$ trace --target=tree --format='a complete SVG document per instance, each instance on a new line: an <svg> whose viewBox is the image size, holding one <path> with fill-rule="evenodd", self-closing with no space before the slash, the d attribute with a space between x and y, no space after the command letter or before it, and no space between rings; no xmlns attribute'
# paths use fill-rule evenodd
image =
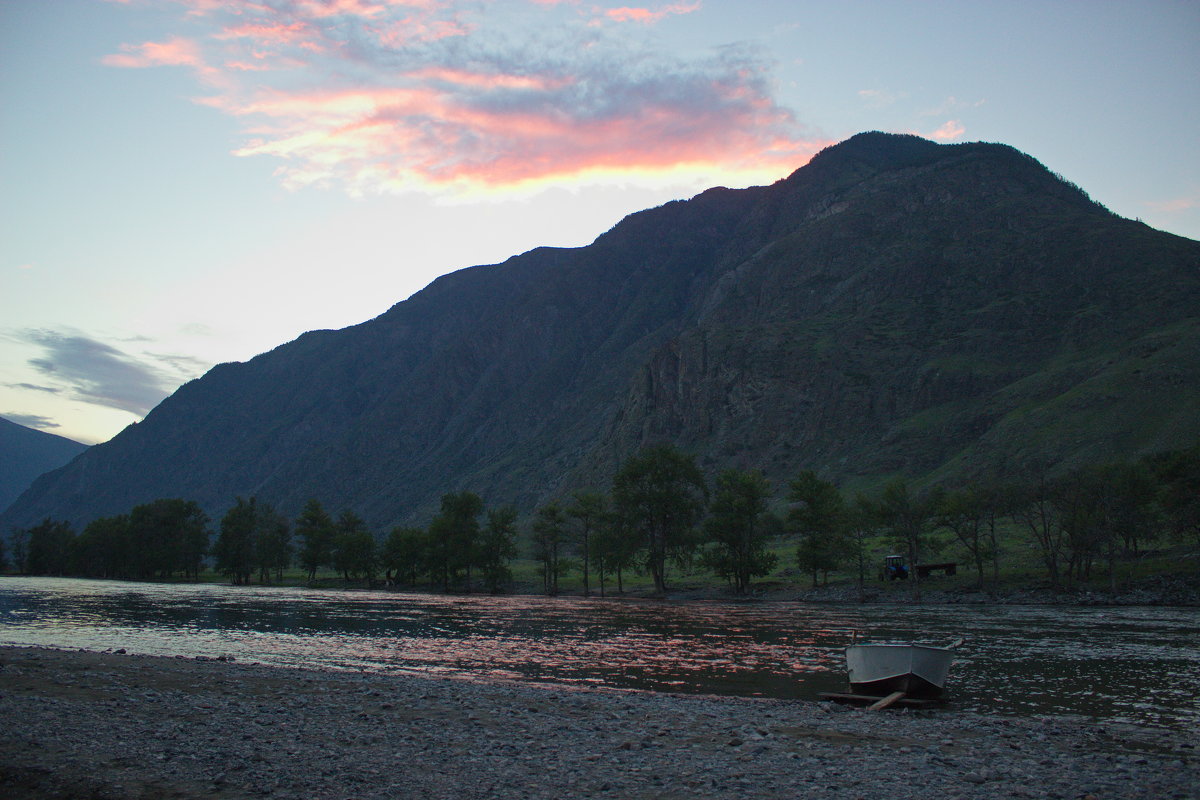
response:
<svg viewBox="0 0 1200 800"><path fill-rule="evenodd" d="M76 541L73 571L84 576L115 579L130 577L131 560L129 556L132 546L128 514L112 517L98 518L89 523Z"/></svg>
<svg viewBox="0 0 1200 800"><path fill-rule="evenodd" d="M800 539L797 549L797 563L801 569L811 574L813 588L818 585L818 574L824 572L827 578L828 572L838 567L841 554L845 547L846 507L840 491L832 483L822 480L811 470L806 470L790 483L789 499L792 504L788 516L788 523Z"/></svg>
<svg viewBox="0 0 1200 800"><path fill-rule="evenodd" d="M867 507L875 521L884 528L896 544L904 549L911 566L910 581L914 600L920 601L920 581L917 567L920 563L934 510L941 499L938 491L919 496L911 493L906 482L900 478L887 483L879 500L867 500Z"/></svg>
<svg viewBox="0 0 1200 800"><path fill-rule="evenodd" d="M1103 557L1107 563L1110 588L1116 589L1115 567L1118 555L1137 555L1140 546L1155 536L1161 523L1158 505L1158 488L1150 471L1144 464L1115 463L1108 465L1087 467L1076 470L1060 479L1058 496L1071 550L1069 563L1074 569L1068 573L1075 578L1086 580L1090 577L1093 560Z"/></svg>
<svg viewBox="0 0 1200 800"><path fill-rule="evenodd" d="M27 571L36 575L64 575L69 574L70 557L75 535L69 523L45 518L42 522L28 530L28 556Z"/></svg>
<svg viewBox="0 0 1200 800"><path fill-rule="evenodd" d="M1077 579L1085 580L1090 577L1091 567L1096 558L1102 554L1105 548L1104 540L1108 533L1104 527L1100 503L1103 490L1097 471L1088 469L1077 469L1052 481L1050 499L1057 512L1056 517L1064 536L1066 561L1065 575L1069 586Z"/></svg>
<svg viewBox="0 0 1200 800"><path fill-rule="evenodd" d="M28 553L29 533L28 529L14 528L11 532L10 542L12 551L13 564L16 571L22 574L28 573Z"/></svg>
<svg viewBox="0 0 1200 800"><path fill-rule="evenodd" d="M1191 538L1196 544L1200 544L1200 444L1187 450L1165 453L1150 460L1150 467L1159 487L1159 501L1174 537L1181 541Z"/></svg>
<svg viewBox="0 0 1200 800"><path fill-rule="evenodd" d="M255 540L257 509L256 499L252 496L248 501L238 496L234 505L222 518L218 537L214 546L214 553L217 571L230 576L235 585L248 584L253 571L255 560Z"/></svg>
<svg viewBox="0 0 1200 800"><path fill-rule="evenodd" d="M765 549L768 528L763 524L770 492L770 485L760 472L743 472L727 469L718 476L704 530L713 544L703 555L703 563L717 574L729 580L737 594L746 594L752 578L768 574L776 565L777 557Z"/></svg>
<svg viewBox="0 0 1200 800"><path fill-rule="evenodd" d="M300 540L300 550L298 556L301 567L307 571L309 582L314 581L318 570L322 567L331 565L335 532L335 523L316 498L310 498L295 523L295 530Z"/></svg>
<svg viewBox="0 0 1200 800"><path fill-rule="evenodd" d="M547 594L553 596L558 594L559 588L558 582L562 570L560 551L565 535L566 517L560 505L553 502L545 505L538 509L532 526L532 535L534 546L534 558L541 563L544 589Z"/></svg>
<svg viewBox="0 0 1200 800"><path fill-rule="evenodd" d="M419 528L396 527L391 531L384 545L382 560L388 582L416 584L419 576L424 569L427 562L427 532Z"/></svg>
<svg viewBox="0 0 1200 800"><path fill-rule="evenodd" d="M619 593L623 593L623 573L634 566L639 546L637 531L610 512L605 524L590 537L591 563L595 565L600 584L601 596L605 596L605 580L608 575L615 574Z"/></svg>
<svg viewBox="0 0 1200 800"><path fill-rule="evenodd" d="M351 510L344 510L336 522L333 558L335 569L341 573L346 581L364 578L369 582L375 576L376 562L374 537L368 528L365 521Z"/></svg>
<svg viewBox="0 0 1200 800"><path fill-rule="evenodd" d="M128 517L128 534L129 540L125 570L133 577L144 579L156 577L169 578L177 571L188 577L198 578L199 569L207 552L210 533L208 526L209 519L196 502L175 498L164 498L134 507Z"/></svg>
<svg viewBox="0 0 1200 800"><path fill-rule="evenodd" d="M935 510L936 524L953 532L958 542L966 548L975 565L977 586L982 589L984 581L984 561L991 559L995 570L997 544L996 533L996 522L997 510L986 494L976 486L967 486L958 490L945 493L940 499Z"/></svg>
<svg viewBox="0 0 1200 800"><path fill-rule="evenodd" d="M1060 504L1056 502L1055 491L1044 473L1039 473L1033 482L1009 487L1007 493L1011 499L1011 515L1014 521L1023 526L1038 549L1052 587L1057 589L1060 585L1060 566L1065 559L1068 548L1066 530L1063 525Z"/></svg>
<svg viewBox="0 0 1200 800"><path fill-rule="evenodd" d="M706 506L707 490L704 479L692 456L683 453L670 444L650 446L627 460L614 477L612 495L615 508L623 524L636 534L645 553L647 566L652 575L656 592L662 594L667 591L666 566L669 560L681 565L689 558L697 544L694 529Z"/></svg>
<svg viewBox="0 0 1200 800"><path fill-rule="evenodd" d="M493 594L499 593L512 579L512 573L508 563L517 555L515 540L517 530L516 526L517 510L510 505L487 511L487 524L482 533L479 546L479 565L482 579L487 590Z"/></svg>
<svg viewBox="0 0 1200 800"><path fill-rule="evenodd" d="M255 559L259 569L261 583L270 583L271 571L275 571L276 579L281 581L283 570L290 566L292 553L290 526L286 518L269 505L261 503L257 510L255 525L255 539L254 543Z"/></svg>
<svg viewBox="0 0 1200 800"><path fill-rule="evenodd" d="M853 503L848 505L845 510L844 526L847 555L852 559L857 571L858 597L860 603L866 602L866 592L865 585L867 569L868 550L867 541L874 533L875 522L872 516L869 501L859 493Z"/></svg>
<svg viewBox="0 0 1200 800"><path fill-rule="evenodd" d="M567 509L567 513L577 524L577 549L581 556L583 587L584 597L590 596L590 566L594 548L592 542L593 538L608 523L610 515L606 496L602 493L590 491L578 491L573 494L572 503Z"/></svg>
<svg viewBox="0 0 1200 800"><path fill-rule="evenodd" d="M479 530L478 518L483 511L483 503L479 496L468 491L443 495L441 502L441 512L432 522L429 529L431 569L441 580L443 591L449 592L452 585L461 584L465 571L467 588L470 588L470 569L476 558Z"/></svg>

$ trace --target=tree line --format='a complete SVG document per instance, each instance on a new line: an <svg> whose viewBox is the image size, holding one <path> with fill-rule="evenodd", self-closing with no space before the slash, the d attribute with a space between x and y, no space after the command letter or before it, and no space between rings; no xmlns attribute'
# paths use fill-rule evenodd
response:
<svg viewBox="0 0 1200 800"><path fill-rule="evenodd" d="M586 595L624 589L624 577L632 572L651 576L656 592L668 591L670 570L698 566L726 580L733 591L742 595L779 565L773 544L789 537L795 544L795 564L817 585L837 569L857 574L860 589L876 569L874 549L883 541L917 565L947 542L957 542L982 585L987 575L998 580L1005 541L1015 537L1035 548L1051 586L1060 587L1091 578L1101 564L1115 582L1115 563L1165 537L1200 542L1200 446L1128 462L1082 468L1054 476L1032 469L1020 480L980 480L958 486L917 490L904 480L892 480L875 493L850 495L811 471L800 472L780 499L774 496L770 482L757 471L725 470L709 485L693 457L666 443L645 449L622 463L607 491L581 490L536 508L524 532L546 594L558 594L563 577L576 573ZM383 536L350 509L333 517L313 498L293 521L255 498L238 498L212 531L209 519L195 502L167 498L137 506L127 514L93 520L78 536L66 522L47 519L32 528L13 530L8 552L0 545L0 569L11 560L22 573L125 579L196 579L207 562L236 584L281 581L287 568L299 565L312 581L322 569L336 571L344 580L437 588L443 591L504 591L512 582L511 562L518 556L518 511L510 506L487 509L478 494L466 491L443 495L438 513L426 527L396 527ZM919 598L920 577L914 570L912 588Z"/></svg>

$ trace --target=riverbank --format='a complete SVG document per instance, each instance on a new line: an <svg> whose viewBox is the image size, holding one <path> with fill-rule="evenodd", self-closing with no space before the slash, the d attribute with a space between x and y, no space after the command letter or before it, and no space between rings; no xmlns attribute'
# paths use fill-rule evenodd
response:
<svg viewBox="0 0 1200 800"><path fill-rule="evenodd" d="M531 798L602 797L623 798L871 798L875 797L1186 798L1200 795L1192 732L1095 723L1076 718L1008 718L960 712L869 712L807 702L593 690L510 683L482 683L417 674L385 675L278 669L225 661L0 647L0 796L104 800L122 798Z"/></svg>
<svg viewBox="0 0 1200 800"><path fill-rule="evenodd" d="M1137 581L1126 582L1114 590L1092 586L1053 589L1047 584L979 588L963 581L935 577L922 582L920 603L931 605L1155 606L1200 607L1200 574L1190 575L1177 574L1146 577ZM724 587L682 585L669 591L664 599L674 602L705 601L740 601L851 604L911 604L915 602L910 584L868 581L861 590L856 582L843 580L818 587L777 582L756 584L749 595L739 596ZM620 595L610 594L610 599L653 599L657 597L647 588L641 587ZM532 586L515 587L514 594L539 595ZM564 591L559 596L581 596L578 591Z"/></svg>

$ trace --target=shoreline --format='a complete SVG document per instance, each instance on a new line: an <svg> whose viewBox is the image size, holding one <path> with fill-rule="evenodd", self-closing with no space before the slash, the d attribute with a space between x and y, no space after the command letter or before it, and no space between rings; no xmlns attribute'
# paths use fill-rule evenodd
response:
<svg viewBox="0 0 1200 800"><path fill-rule="evenodd" d="M1059 717L1013 718L952 710L867 712L824 703L475 681L408 672L386 675L266 667L238 662L0 646L0 717L9 722L0 733L0 794L33 798L370 798L601 797L624 798L889 798L1007 796L1041 798L1188 798L1200 794L1195 745L1190 732Z"/></svg>
<svg viewBox="0 0 1200 800"><path fill-rule="evenodd" d="M689 587L685 585L669 589L665 596L638 589L619 594L608 592L603 598L595 590L587 598L596 600L635 601L753 603L791 602L816 604L867 605L976 605L999 606L1022 605L1053 606L1137 606L1200 607L1200 574L1176 574L1152 576L1128 583L1114 591L1089 587L1060 588L1056 590L1042 584L1019 588L982 589L972 586L946 586L935 578L923 584L921 601L914 601L906 588L867 582L861 597L856 583L839 583L813 588L801 584L761 585L748 595L737 595L722 587ZM253 589L304 589L351 592L374 591L386 593L440 596L468 596L528 597L585 599L581 591L571 590L552 596L536 591L530 586L517 584L509 591L493 595L480 591L442 592L423 586L350 584L334 580L312 583L248 584ZM145 581L69 576L10 575L0 575L0 587L5 578L31 578L58 577L80 580L98 580L129 584L234 586L227 581Z"/></svg>

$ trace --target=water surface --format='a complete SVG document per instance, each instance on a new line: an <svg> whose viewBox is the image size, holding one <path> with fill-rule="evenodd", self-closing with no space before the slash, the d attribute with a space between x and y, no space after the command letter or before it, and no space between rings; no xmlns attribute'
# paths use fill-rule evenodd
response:
<svg viewBox="0 0 1200 800"><path fill-rule="evenodd" d="M310 668L441 673L485 681L498 678L669 691L813 699L822 691L846 690L842 650L855 630L872 640L913 640L942 645L962 635L967 639L952 668L948 688L956 707L1013 714L1074 714L1118 721L1187 727L1200 724L1200 631L1196 609L1147 607L1114 608L935 606L912 607L767 603L688 603L570 598L455 596L184 584L168 585L46 578L4 578L0 580L0 643L189 656L232 656L239 661Z"/></svg>

